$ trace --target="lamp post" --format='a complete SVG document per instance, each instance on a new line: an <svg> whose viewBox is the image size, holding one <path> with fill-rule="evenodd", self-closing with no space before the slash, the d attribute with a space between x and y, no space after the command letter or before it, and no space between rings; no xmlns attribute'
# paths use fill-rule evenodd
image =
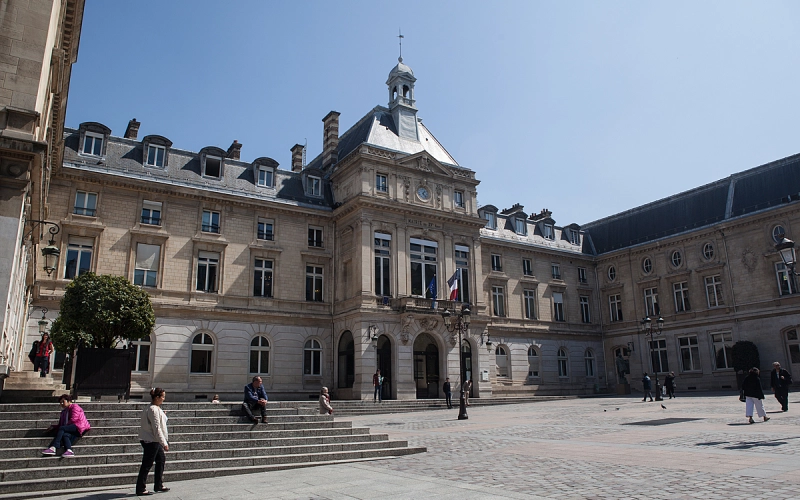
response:
<svg viewBox="0 0 800 500"><path fill-rule="evenodd" d="M796 293L795 279L794 278L798 273L795 271L796 261L795 242L787 238L785 234L782 237L780 242L775 245L775 249L780 255L788 271L790 284L792 293Z"/></svg>
<svg viewBox="0 0 800 500"><path fill-rule="evenodd" d="M458 331L458 344L459 366L460 374L464 374L462 348L462 333L465 335L469 327L471 311L468 302L462 305L461 311L456 317L456 321L452 323L450 310L445 309L441 314L447 330L452 333ZM465 380L460 380L460 388L459 409L458 420L468 419L466 408L465 392L464 389Z"/></svg>
<svg viewBox="0 0 800 500"><path fill-rule="evenodd" d="M648 342L652 368L655 376L656 401L663 401L658 379L658 369L660 366L660 358L658 368L655 365L653 355L653 342L655 338L661 335L664 322L664 320L659 314L654 327L653 322L649 316L646 317L641 320L641 333L643 333L646 339L649 338Z"/></svg>

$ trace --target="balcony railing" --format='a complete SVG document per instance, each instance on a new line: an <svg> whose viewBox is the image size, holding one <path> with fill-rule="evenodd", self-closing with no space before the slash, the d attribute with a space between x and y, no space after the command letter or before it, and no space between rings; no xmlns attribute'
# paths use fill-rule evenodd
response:
<svg viewBox="0 0 800 500"><path fill-rule="evenodd" d="M81 207L74 207L73 215L74 214L79 215L83 215L93 217L96 215L96 209L93 209Z"/></svg>
<svg viewBox="0 0 800 500"><path fill-rule="evenodd" d="M202 232L213 233L219 233L220 229L218 224L202 224L202 229L201 227Z"/></svg>
<svg viewBox="0 0 800 500"><path fill-rule="evenodd" d="M161 226L161 218L159 217L150 217L142 216L141 219L141 224L159 226Z"/></svg>

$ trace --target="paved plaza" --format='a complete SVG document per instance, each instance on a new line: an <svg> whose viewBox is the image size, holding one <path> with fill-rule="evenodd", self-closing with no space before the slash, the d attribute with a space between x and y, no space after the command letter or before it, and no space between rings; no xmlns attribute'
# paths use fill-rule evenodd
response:
<svg viewBox="0 0 800 500"><path fill-rule="evenodd" d="M790 394L790 411L783 414L774 398L768 395L765 406L771 421L747 424L743 406L735 395L693 395L664 401L665 410L658 402L642 402L637 397L576 399L469 409L469 420L457 421L457 409L373 416L347 417L357 426L368 426L375 432L388 432L393 439L407 439L411 445L427 446L428 453L398 458L275 472L170 483L171 492L154 497L160 499L414 499L543 498L628 499L776 499L800 498L800 398ZM49 497L65 499L86 498L97 500L135 497L132 487L89 494Z"/></svg>

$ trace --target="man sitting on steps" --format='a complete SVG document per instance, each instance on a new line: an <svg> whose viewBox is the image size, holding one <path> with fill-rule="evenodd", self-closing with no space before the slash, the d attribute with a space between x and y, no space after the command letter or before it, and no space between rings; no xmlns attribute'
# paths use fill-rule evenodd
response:
<svg viewBox="0 0 800 500"><path fill-rule="evenodd" d="M247 384L244 388L244 401L242 406L247 417L254 423L258 424L258 419L253 414L252 410L257 408L260 409L262 423L267 423L266 412L266 406L268 399L267 395L265 391L261 377L255 376L250 384Z"/></svg>

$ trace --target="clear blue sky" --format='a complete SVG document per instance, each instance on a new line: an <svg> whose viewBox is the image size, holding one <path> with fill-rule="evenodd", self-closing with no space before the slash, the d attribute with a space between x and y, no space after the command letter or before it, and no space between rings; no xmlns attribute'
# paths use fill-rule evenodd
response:
<svg viewBox="0 0 800 500"><path fill-rule="evenodd" d="M591 221L800 152L800 63L800 2L675 1L671 2L612 1L348 1L119 1L87 0L77 65L73 69L66 126L97 120L121 136L129 119L136 117L142 124L140 135L163 134L177 147L195 151L212 144L226 149L235 138L243 144L242 160L268 155L289 169L291 146L308 141L308 160L321 152L322 118L331 110L340 111L342 133L376 105L387 105L386 77L398 59L397 28L403 28L403 59L415 72L418 115L460 164L477 172L479 202L504 208L521 202L529 213L548 208L559 225Z"/></svg>

